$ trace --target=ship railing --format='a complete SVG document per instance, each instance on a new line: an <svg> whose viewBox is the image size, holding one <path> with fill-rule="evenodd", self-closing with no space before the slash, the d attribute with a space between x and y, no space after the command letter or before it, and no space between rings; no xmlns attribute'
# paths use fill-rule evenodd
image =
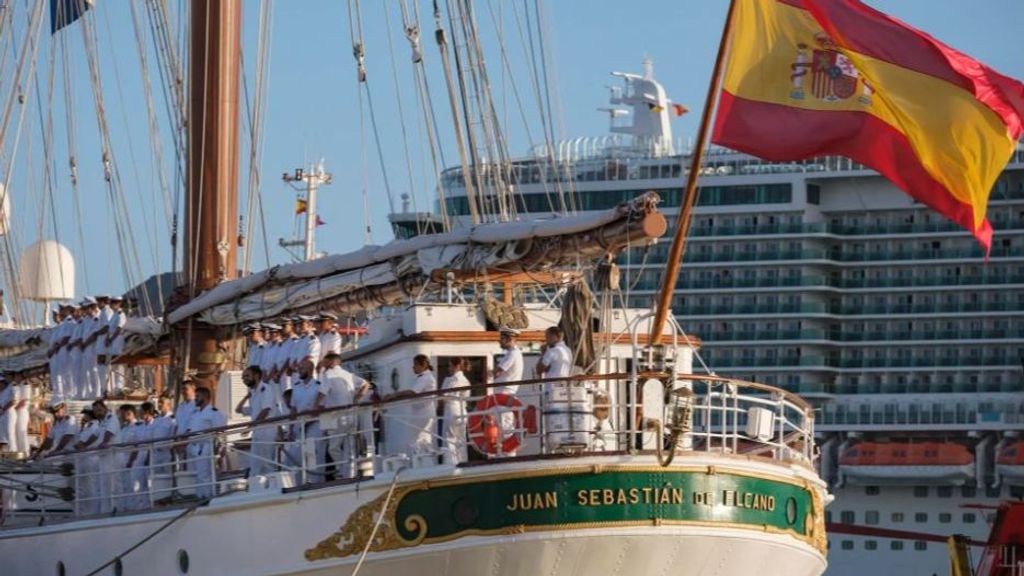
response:
<svg viewBox="0 0 1024 576"><path fill-rule="evenodd" d="M656 432L670 423L686 431L675 447L678 454L724 454L811 467L815 456L813 410L797 396L771 386L708 375L643 373L577 376L472 386L426 392L408 397L293 414L171 438L144 441L57 455L22 464L17 483L5 483L0 471L0 488L3 492L6 525L126 513L193 502L235 491L277 493L388 475L404 469L486 465L535 459L622 454L653 454L667 439ZM678 398L685 398L687 405L676 411ZM516 385L515 393L495 392Z"/></svg>

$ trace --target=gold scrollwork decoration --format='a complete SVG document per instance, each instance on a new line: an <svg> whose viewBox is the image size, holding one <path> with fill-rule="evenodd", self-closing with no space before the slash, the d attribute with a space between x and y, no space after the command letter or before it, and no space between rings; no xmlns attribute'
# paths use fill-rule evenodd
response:
<svg viewBox="0 0 1024 576"><path fill-rule="evenodd" d="M369 547L369 551L380 551L418 544L426 534L426 522L420 516L419 523L421 529L415 542L406 541L399 536L395 524L395 515L397 507L403 496L416 487L396 490L385 510L383 505L387 499L387 492L383 493L373 500L361 506L352 513L340 529L321 541L314 547L306 550L304 554L307 561L315 561L330 558L338 558L361 553L366 546L380 514L385 515ZM405 528L411 530L410 523L416 517L411 517L405 521Z"/></svg>

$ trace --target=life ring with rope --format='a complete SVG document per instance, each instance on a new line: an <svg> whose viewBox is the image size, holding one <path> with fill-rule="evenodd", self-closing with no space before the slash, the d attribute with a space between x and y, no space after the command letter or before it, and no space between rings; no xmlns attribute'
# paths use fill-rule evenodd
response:
<svg viewBox="0 0 1024 576"><path fill-rule="evenodd" d="M537 429L536 408L530 404L523 409L524 404L512 394L496 393L485 397L476 404L474 412L468 419L468 428L469 436L475 446L480 452L491 456L514 453L522 443L522 428L531 433L536 433ZM513 428L515 432L502 439L500 415L503 411L513 413L514 421ZM494 410L499 407L507 410Z"/></svg>

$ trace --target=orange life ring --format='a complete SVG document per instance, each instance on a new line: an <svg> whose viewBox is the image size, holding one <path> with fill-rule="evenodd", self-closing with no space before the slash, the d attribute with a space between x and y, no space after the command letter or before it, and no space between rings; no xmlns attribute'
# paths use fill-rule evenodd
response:
<svg viewBox="0 0 1024 576"><path fill-rule="evenodd" d="M519 410L525 405L513 395L497 393L486 396L476 404L475 413L470 415L468 422L469 437L478 450L489 455L499 455L499 441L502 455L515 452L522 443L521 433L516 432L501 440L501 427L491 409L498 407L508 408L514 417L514 429L519 430L525 422L525 428L531 432L536 432L536 409L532 406L527 406L525 410Z"/></svg>

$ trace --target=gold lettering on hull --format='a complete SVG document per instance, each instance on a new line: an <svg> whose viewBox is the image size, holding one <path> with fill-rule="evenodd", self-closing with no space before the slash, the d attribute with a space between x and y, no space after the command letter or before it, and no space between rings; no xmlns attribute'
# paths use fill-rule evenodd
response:
<svg viewBox="0 0 1024 576"><path fill-rule="evenodd" d="M547 492L523 493L513 494L510 503L505 506L506 510L511 512L520 511L537 510L557 508L557 493L552 491Z"/></svg>
<svg viewBox="0 0 1024 576"><path fill-rule="evenodd" d="M640 489L634 488L628 489L583 489L576 492L576 503L581 506L593 507L598 506L647 504L672 504L679 505L683 504L683 490L679 488L652 488L648 487Z"/></svg>
<svg viewBox="0 0 1024 576"><path fill-rule="evenodd" d="M775 496L762 494L758 494L747 492L740 492L732 490L725 490L723 493L723 503L727 506L757 510L762 510L771 512L776 509L776 500Z"/></svg>

